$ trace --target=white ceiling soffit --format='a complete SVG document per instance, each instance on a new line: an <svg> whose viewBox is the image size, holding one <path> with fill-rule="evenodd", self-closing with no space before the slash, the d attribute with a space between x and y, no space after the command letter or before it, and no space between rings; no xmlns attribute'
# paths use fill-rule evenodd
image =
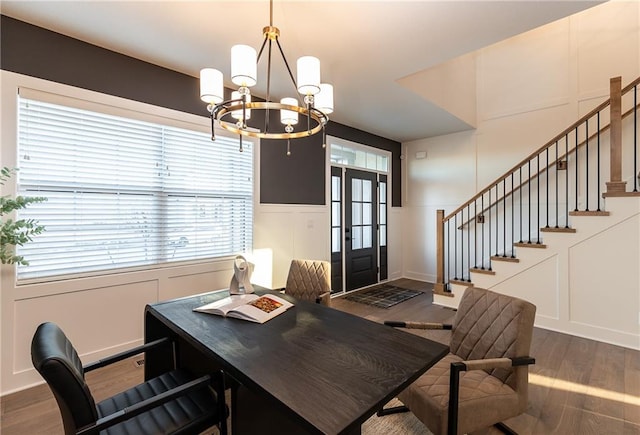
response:
<svg viewBox="0 0 640 435"><path fill-rule="evenodd" d="M287 1L274 0L273 22L281 31L280 41L291 68L295 68L295 60L302 55L312 55L321 59L322 81L334 84L336 110L330 118L346 125L399 141L407 141L470 129L474 123L466 122L400 84L402 79L488 45L570 15L601 3L597 1ZM214 67L224 72L226 86L233 87L229 79L231 45L242 43L259 49L262 42L262 28L269 24L269 4L268 0L203 1L36 1L1 1L1 13L118 52L197 77L201 68ZM280 98L294 92L279 56L274 52L272 87L272 98ZM258 84L251 92L263 97L266 93L266 57L260 61Z"/></svg>

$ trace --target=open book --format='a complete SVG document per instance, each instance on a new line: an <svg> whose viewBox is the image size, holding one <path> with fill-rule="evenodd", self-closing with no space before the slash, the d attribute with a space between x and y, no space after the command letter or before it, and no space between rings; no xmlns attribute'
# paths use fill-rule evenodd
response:
<svg viewBox="0 0 640 435"><path fill-rule="evenodd" d="M294 305L283 298L270 294L260 296L255 294L245 294L243 295L233 295L222 299L193 309L195 311L213 314L228 317L232 317L259 323L263 323L280 314Z"/></svg>

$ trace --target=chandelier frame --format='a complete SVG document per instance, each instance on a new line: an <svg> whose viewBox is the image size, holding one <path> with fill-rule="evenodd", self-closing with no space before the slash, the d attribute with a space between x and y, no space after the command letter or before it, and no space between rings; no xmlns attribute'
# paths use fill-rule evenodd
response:
<svg viewBox="0 0 640 435"><path fill-rule="evenodd" d="M267 76L266 101L251 101L250 97L251 93L249 87L243 85L239 87L238 91L240 98L226 100L215 104L211 103L207 107L211 117L211 139L215 141L215 121L226 130L239 135L240 139L240 151L242 151L242 137L250 137L264 139L287 140L287 155L290 155L290 140L309 137L323 131L322 148L326 147L326 135L325 128L329 120L328 114L333 111L332 101L333 97L331 93L331 104L326 112L314 107L315 98L311 93L304 95L304 105L294 105L271 101L271 82L272 48L275 41L296 93L296 100L300 101L300 95L297 84L279 40L280 30L273 25L273 0L270 0L270 25L263 28L264 39L256 59L256 65L259 65L264 49L267 48ZM269 131L270 111L276 111L281 113L286 110L304 116L307 120L305 129L295 131L294 127L298 122L285 123L285 132L277 131ZM264 128L259 130L247 127L247 115L249 110L264 111L265 119Z"/></svg>

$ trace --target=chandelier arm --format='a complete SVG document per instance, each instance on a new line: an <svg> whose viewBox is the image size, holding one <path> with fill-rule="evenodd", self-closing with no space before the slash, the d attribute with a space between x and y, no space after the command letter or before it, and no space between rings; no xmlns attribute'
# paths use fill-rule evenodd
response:
<svg viewBox="0 0 640 435"><path fill-rule="evenodd" d="M214 141L215 141L215 120L214 111L212 110L210 114L211 114L211 140Z"/></svg>
<svg viewBox="0 0 640 435"><path fill-rule="evenodd" d="M270 92L271 70L272 46L272 41L273 40L269 39L268 50L267 76L267 92L266 101L271 102ZM267 107L265 115L265 133L268 133L269 129L269 123L270 113Z"/></svg>
<svg viewBox="0 0 640 435"><path fill-rule="evenodd" d="M265 36L257 57L256 63L259 63L261 57L266 44L269 37L266 33Z"/></svg>
<svg viewBox="0 0 640 435"><path fill-rule="evenodd" d="M325 148L326 148L326 133L325 124L323 124L322 129L322 138L323 136L322 147Z"/></svg>
<svg viewBox="0 0 640 435"><path fill-rule="evenodd" d="M246 101L247 97L246 94L243 94L242 97L242 128L245 129L247 128L246 117L246 109L247 111L246 105ZM242 141L240 144L240 145L242 149Z"/></svg>
<svg viewBox="0 0 640 435"><path fill-rule="evenodd" d="M293 84L296 92L298 91L297 86L297 84L293 74L290 68L287 60L283 50L278 39L275 40L277 44L283 60L290 77Z"/></svg>

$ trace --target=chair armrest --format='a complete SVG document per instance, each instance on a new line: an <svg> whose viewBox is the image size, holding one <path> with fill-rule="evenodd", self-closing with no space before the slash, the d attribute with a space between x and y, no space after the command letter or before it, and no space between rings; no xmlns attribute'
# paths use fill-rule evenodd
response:
<svg viewBox="0 0 640 435"><path fill-rule="evenodd" d="M448 409L448 426L451 433L457 433L458 410L459 394L459 373L462 371L497 368L507 368L511 367L531 364L535 364L535 359L526 355L525 357L503 358L495 358L479 360L471 360L455 362L451 362L450 371L449 402Z"/></svg>
<svg viewBox="0 0 640 435"><path fill-rule="evenodd" d="M321 294L316 297L316 303L323 303L328 306L328 302L330 301L330 292L326 292Z"/></svg>
<svg viewBox="0 0 640 435"><path fill-rule="evenodd" d="M87 372L106 366L130 357L164 345L172 344L172 340L166 337L147 343L105 358L92 363L90 363L83 367L84 371Z"/></svg>
<svg viewBox="0 0 640 435"><path fill-rule="evenodd" d="M500 368L508 368L516 366L535 364L535 359L531 357L527 356L526 357L506 358L495 358L475 360L460 361L465 367L460 371Z"/></svg>
<svg viewBox="0 0 640 435"><path fill-rule="evenodd" d="M93 433L97 433L109 427L113 426L163 404L185 395L190 392L203 387L209 384L211 380L211 375L206 375L186 383L150 398L123 409L107 416L99 419L94 423L80 429L75 433L82 435Z"/></svg>
<svg viewBox="0 0 640 435"><path fill-rule="evenodd" d="M452 324L437 323L433 322L425 322L403 321L384 321L385 325L394 327L412 329L435 329L452 330Z"/></svg>

